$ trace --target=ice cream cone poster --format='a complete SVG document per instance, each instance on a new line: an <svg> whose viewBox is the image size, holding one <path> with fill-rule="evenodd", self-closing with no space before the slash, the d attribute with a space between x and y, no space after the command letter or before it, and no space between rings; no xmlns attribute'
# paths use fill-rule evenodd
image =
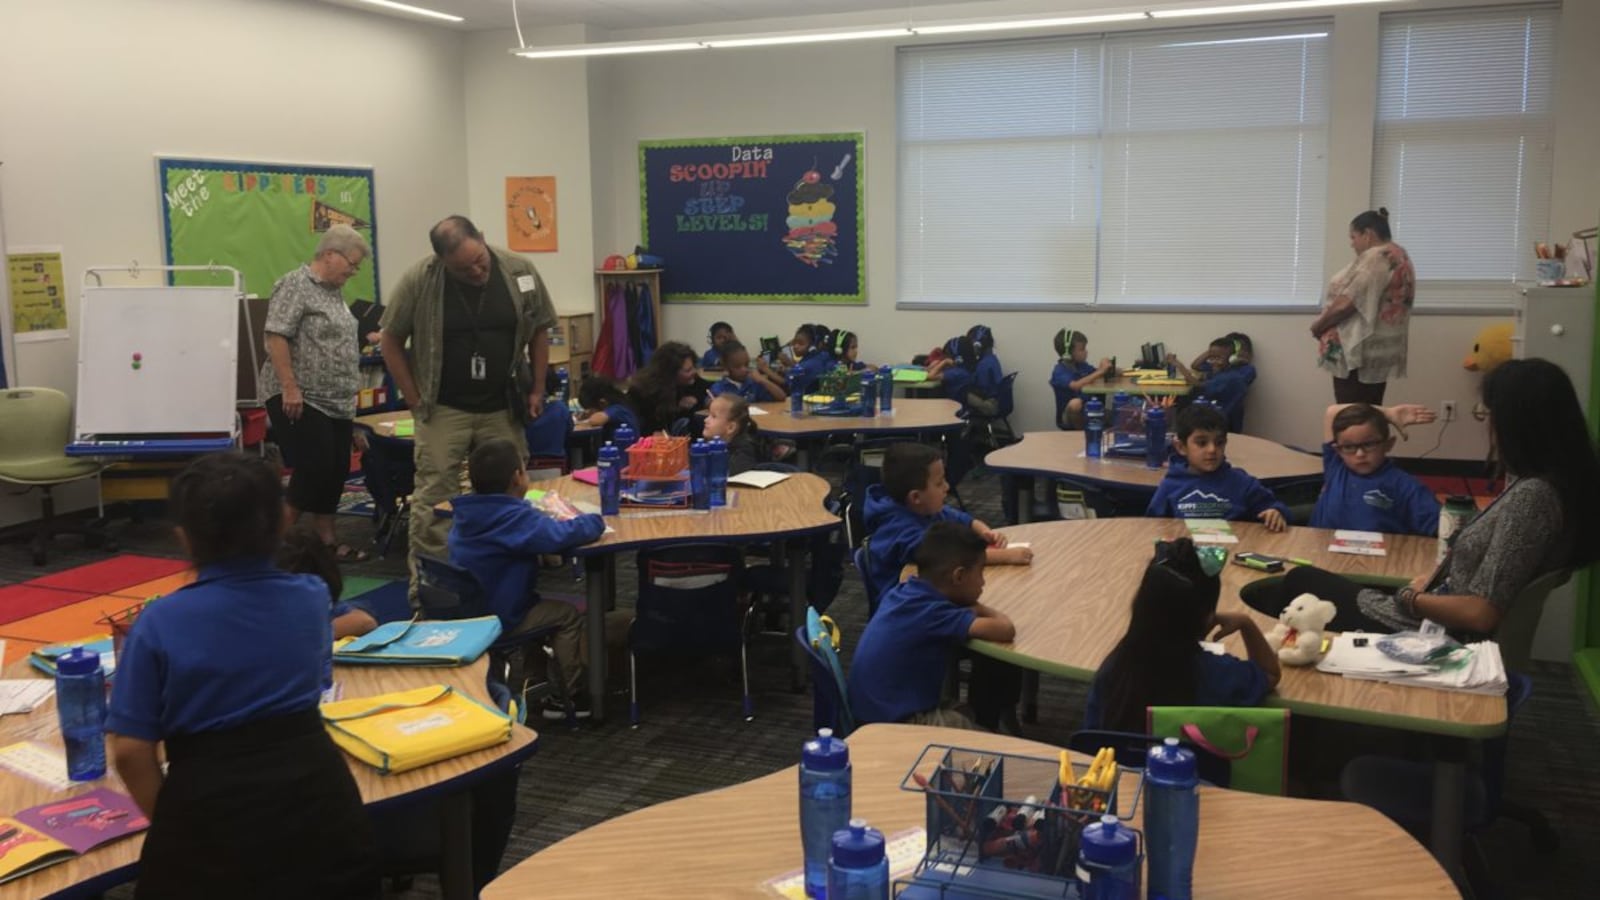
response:
<svg viewBox="0 0 1600 900"><path fill-rule="evenodd" d="M640 146L643 231L649 253L666 259L662 293L666 301L776 301L864 303L863 135L858 133L644 141Z"/></svg>

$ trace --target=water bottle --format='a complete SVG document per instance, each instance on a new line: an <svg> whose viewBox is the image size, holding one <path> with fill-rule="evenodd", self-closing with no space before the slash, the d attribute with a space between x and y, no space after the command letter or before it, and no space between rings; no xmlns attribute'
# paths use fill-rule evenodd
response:
<svg viewBox="0 0 1600 900"><path fill-rule="evenodd" d="M869 368L863 371L861 378L861 404L863 417L875 417L877 410L877 391L876 372Z"/></svg>
<svg viewBox="0 0 1600 900"><path fill-rule="evenodd" d="M690 461L691 490L694 508L698 510L710 510L711 503L710 447L705 440L695 440L691 446L689 455Z"/></svg>
<svg viewBox="0 0 1600 900"><path fill-rule="evenodd" d="M1081 831L1076 877L1082 883L1081 900L1138 900L1141 874L1138 856L1138 845L1135 832L1120 823L1117 816L1105 815L1100 821L1089 824Z"/></svg>
<svg viewBox="0 0 1600 900"><path fill-rule="evenodd" d="M719 437L714 437L708 444L708 476L710 503L711 507L727 506L727 485L729 462L728 444Z"/></svg>
<svg viewBox="0 0 1600 900"><path fill-rule="evenodd" d="M68 775L72 781L94 781L106 775L104 728L106 713L106 681L99 654L79 647L57 658L56 692L59 721L65 744Z"/></svg>
<svg viewBox="0 0 1600 900"><path fill-rule="evenodd" d="M1147 756L1146 767L1145 827L1147 852L1149 859L1149 900L1192 900L1192 875L1198 837L1199 815L1198 779L1194 752L1179 746L1177 738L1167 738L1162 745L1152 749Z"/></svg>
<svg viewBox="0 0 1600 900"><path fill-rule="evenodd" d="M1109 418L1109 430L1115 435L1125 435L1135 431L1131 426L1134 410L1130 395L1124 392L1118 392L1113 395Z"/></svg>
<svg viewBox="0 0 1600 900"><path fill-rule="evenodd" d="M880 409L885 414L891 413L893 409L893 371L890 366L884 365L878 371L878 389Z"/></svg>
<svg viewBox="0 0 1600 900"><path fill-rule="evenodd" d="M569 373L565 366L557 369L557 378L558 382L556 398L558 403L564 406L567 404L569 397Z"/></svg>
<svg viewBox="0 0 1600 900"><path fill-rule="evenodd" d="M1102 456L1105 430L1105 413L1103 401L1097 396L1088 398L1084 405L1085 417L1084 433L1085 437L1085 456L1096 460Z"/></svg>
<svg viewBox="0 0 1600 900"><path fill-rule="evenodd" d="M832 838L832 852L828 872L826 895L827 900L886 900L889 896L889 869L885 851L885 838L879 830L868 827L865 819L849 819L848 828L837 831Z"/></svg>
<svg viewBox="0 0 1600 900"><path fill-rule="evenodd" d="M828 863L834 834L848 826L851 816L851 792L852 774L847 743L834 737L831 728L819 729L817 737L804 743L799 771L800 799L800 820L804 859L804 881L807 897L827 897Z"/></svg>
<svg viewBox="0 0 1600 900"><path fill-rule="evenodd" d="M1164 464L1166 457L1166 416L1161 407L1148 407L1145 413L1145 427L1147 444L1146 451L1146 460L1148 468L1159 469Z"/></svg>
<svg viewBox="0 0 1600 900"><path fill-rule="evenodd" d="M634 428L626 422L621 422L616 429L612 439L621 454L625 457L629 448L638 440L638 436Z"/></svg>
<svg viewBox="0 0 1600 900"><path fill-rule="evenodd" d="M787 385L790 415L798 417L804 415L804 399L801 387L801 374L792 368L788 374Z"/></svg>
<svg viewBox="0 0 1600 900"><path fill-rule="evenodd" d="M617 515L620 510L621 486L623 452L612 442L607 441L598 452L597 474L601 503L601 511L603 515Z"/></svg>
<svg viewBox="0 0 1600 900"><path fill-rule="evenodd" d="M1477 515L1476 503L1472 497L1463 495L1450 495L1440 512L1438 527L1438 538L1436 556L1436 564L1443 561L1449 551L1452 539Z"/></svg>

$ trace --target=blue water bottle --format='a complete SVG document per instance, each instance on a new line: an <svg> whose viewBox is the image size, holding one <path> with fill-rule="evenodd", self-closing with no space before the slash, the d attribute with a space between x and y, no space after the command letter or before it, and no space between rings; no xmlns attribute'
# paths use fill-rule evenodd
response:
<svg viewBox="0 0 1600 900"><path fill-rule="evenodd" d="M1146 451L1146 460L1148 468L1157 469L1162 467L1167 456L1166 427L1166 414L1161 408L1152 406L1145 411Z"/></svg>
<svg viewBox="0 0 1600 900"><path fill-rule="evenodd" d="M633 427L626 422L621 422L616 428L612 439L621 454L625 457L629 448L637 441L638 436Z"/></svg>
<svg viewBox="0 0 1600 900"><path fill-rule="evenodd" d="M607 441L598 452L597 474L601 503L601 511L603 515L617 515L620 510L621 485L623 460L622 450L612 442Z"/></svg>
<svg viewBox="0 0 1600 900"><path fill-rule="evenodd" d="M568 403L569 397L569 381L570 377L567 368L562 367L557 369L557 377L558 381L557 390L557 401L564 406Z"/></svg>
<svg viewBox="0 0 1600 900"><path fill-rule="evenodd" d="M878 389L876 372L869 368L863 371L861 378L861 388L860 392L862 412L862 417L875 417L877 412L877 393Z"/></svg>
<svg viewBox="0 0 1600 900"><path fill-rule="evenodd" d="M690 449L690 481L693 504L693 508L699 510L709 510L711 506L710 446L705 440L695 440Z"/></svg>
<svg viewBox="0 0 1600 900"><path fill-rule="evenodd" d="M727 506L727 486L729 463L728 444L719 437L714 437L708 444L709 455L708 466L710 501L712 507Z"/></svg>
<svg viewBox="0 0 1600 900"><path fill-rule="evenodd" d="M879 403L881 411L886 414L891 413L893 409L893 392L894 384L892 367L885 365L879 368L878 377L878 387Z"/></svg>
<svg viewBox="0 0 1600 900"><path fill-rule="evenodd" d="M1086 457L1096 459L1102 457L1105 429L1105 411L1103 401L1096 395L1088 399L1084 404L1085 420L1084 428Z"/></svg>
<svg viewBox="0 0 1600 900"><path fill-rule="evenodd" d="M1089 824L1081 832L1076 876L1082 884L1081 900L1138 900L1141 874L1138 855L1138 845L1135 832L1119 823L1117 816L1105 815L1100 821Z"/></svg>
<svg viewBox="0 0 1600 900"><path fill-rule="evenodd" d="M834 834L848 826L851 816L851 795L852 773L846 742L834 737L831 728L819 729L816 739L804 743L799 771L800 797L800 820L804 859L804 879L806 895L810 897L826 897L829 859Z"/></svg>
<svg viewBox="0 0 1600 900"><path fill-rule="evenodd" d="M804 415L804 398L801 389L801 380L800 373L795 369L791 369L788 375L787 384L790 414L797 417Z"/></svg>
<svg viewBox="0 0 1600 900"><path fill-rule="evenodd" d="M1145 830L1149 869L1148 900L1192 900L1192 875L1198 837L1199 815L1198 779L1194 752L1180 746L1177 738L1167 738L1162 746L1155 747L1148 754L1146 764Z"/></svg>
<svg viewBox="0 0 1600 900"><path fill-rule="evenodd" d="M836 832L832 839L832 853L828 872L826 900L886 900L889 896L889 870L885 849L885 838L879 830L869 827L864 819L849 819L848 827Z"/></svg>
<svg viewBox="0 0 1600 900"><path fill-rule="evenodd" d="M106 713L106 681L99 654L79 647L57 658L56 692L59 721L65 744L68 776L73 781L94 781L106 775L104 728Z"/></svg>

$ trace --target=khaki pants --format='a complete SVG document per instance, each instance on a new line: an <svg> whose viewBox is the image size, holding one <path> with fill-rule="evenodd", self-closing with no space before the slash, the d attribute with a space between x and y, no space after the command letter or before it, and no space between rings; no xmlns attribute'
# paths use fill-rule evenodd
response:
<svg viewBox="0 0 1600 900"><path fill-rule="evenodd" d="M573 606L557 600L542 600L529 609L513 633L515 634L554 627L558 628L550 642L564 679L569 697L576 699L585 693L584 674L587 664L587 649L583 637L583 618Z"/></svg>
<svg viewBox="0 0 1600 900"><path fill-rule="evenodd" d="M472 413L444 406L436 406L427 422L416 421L414 449L415 480L410 513L408 561L411 573L410 599L416 609L417 570L416 557L418 553L446 559L449 520L436 517L433 506L460 493L465 460L472 450L489 439L502 438L512 440L526 459L526 443L523 427L508 410L491 413Z"/></svg>

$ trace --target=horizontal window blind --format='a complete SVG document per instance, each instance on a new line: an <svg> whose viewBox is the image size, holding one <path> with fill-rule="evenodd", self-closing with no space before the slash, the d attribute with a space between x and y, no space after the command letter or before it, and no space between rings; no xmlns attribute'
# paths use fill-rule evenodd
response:
<svg viewBox="0 0 1600 900"><path fill-rule="evenodd" d="M1396 241L1407 247L1418 272L1418 305L1507 304L1513 297L1512 282L1533 278L1533 242L1546 239L1549 224L1553 155L1552 88L1557 7L1542 5L1384 15L1381 30L1381 64L1374 158L1372 206L1388 206Z"/></svg>

